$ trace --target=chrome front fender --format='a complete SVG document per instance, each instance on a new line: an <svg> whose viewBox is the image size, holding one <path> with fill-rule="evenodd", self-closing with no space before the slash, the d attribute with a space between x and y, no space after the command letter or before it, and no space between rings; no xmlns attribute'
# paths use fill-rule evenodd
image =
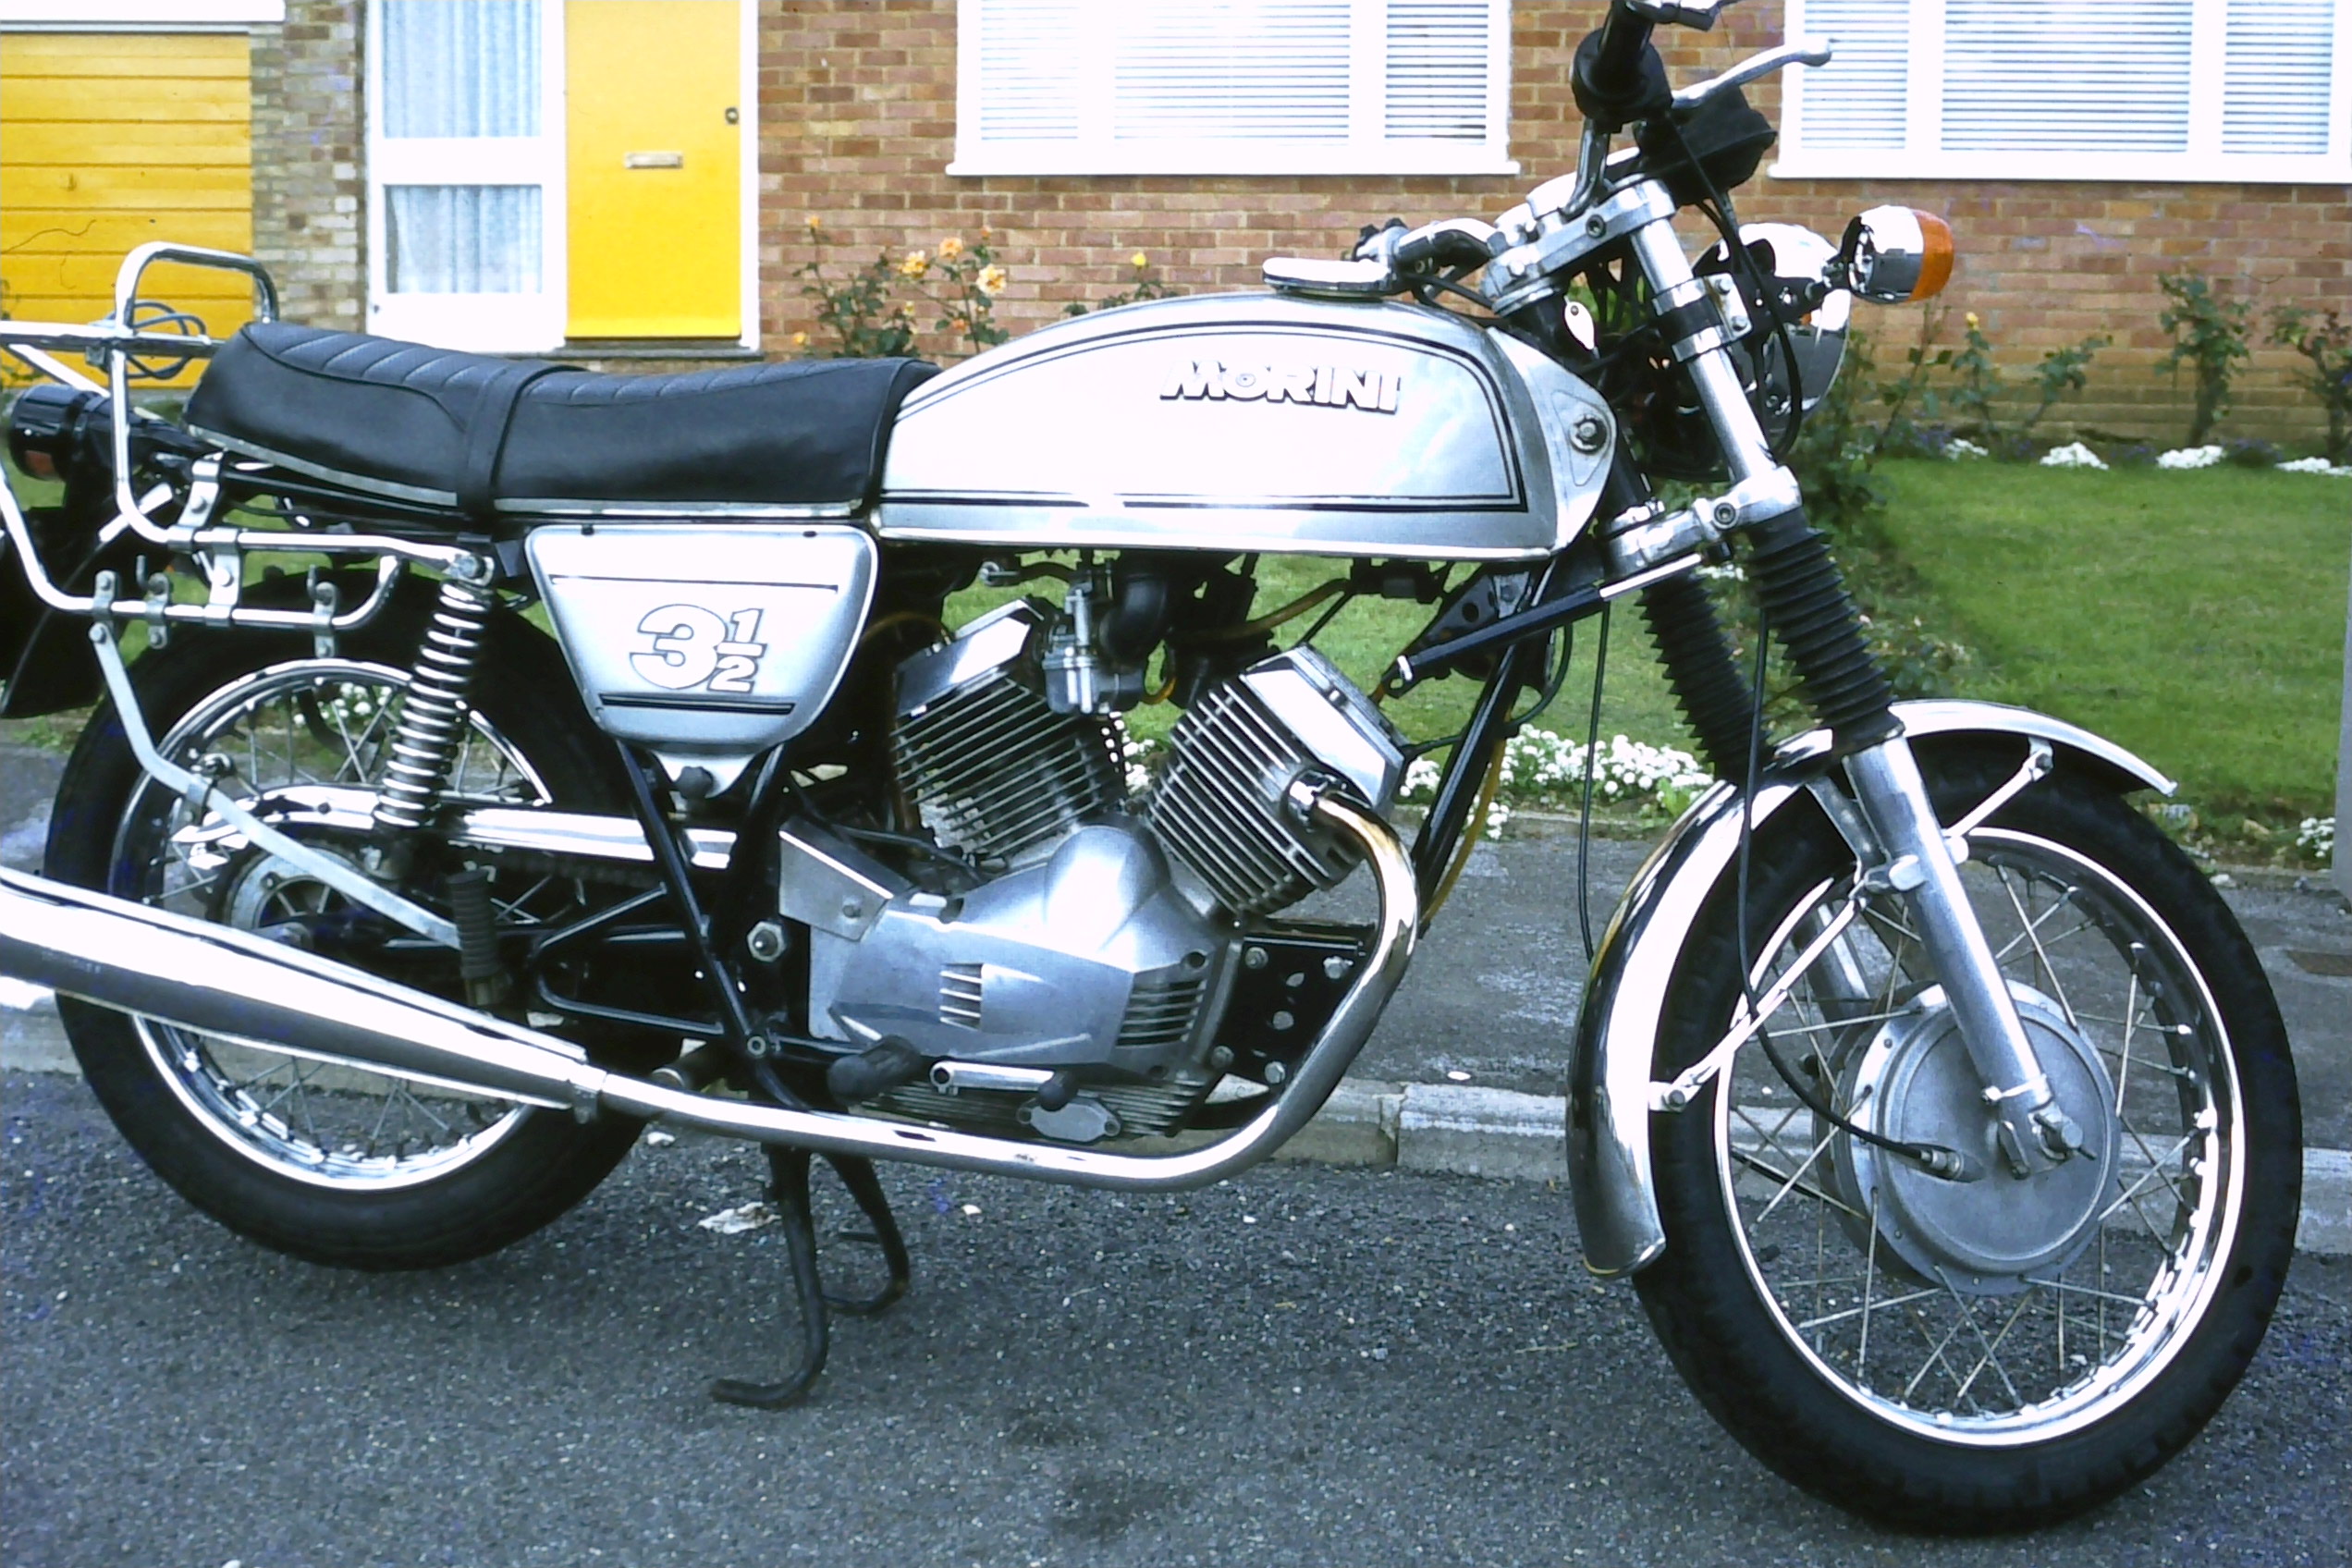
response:
<svg viewBox="0 0 2352 1568"><path fill-rule="evenodd" d="M1632 1272L1653 1261L1666 1246L1650 1166L1650 1086L1655 1043L1675 964L1711 891L1733 864L1741 834L1740 791L1720 783L1683 815L1644 863L1615 910L1594 959L1581 1006L1569 1077L1567 1143L1572 1190L1586 1268L1603 1278ZM2085 729L2029 710L1986 703L1936 700L1896 704L1895 711L1912 740L1974 735L2046 741L2067 761L2106 776L2121 791L2149 787L2169 795L2175 784L2134 753ZM1817 729L1782 746L1759 781L1752 817L1758 829L1797 795L1831 746L1828 733Z"/></svg>

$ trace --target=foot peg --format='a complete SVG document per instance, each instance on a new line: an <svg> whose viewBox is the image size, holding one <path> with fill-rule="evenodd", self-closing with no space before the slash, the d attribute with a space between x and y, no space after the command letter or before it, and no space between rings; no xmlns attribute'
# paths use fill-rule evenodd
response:
<svg viewBox="0 0 2352 1568"><path fill-rule="evenodd" d="M835 1060L827 1071L827 1087L839 1102L847 1106L871 1099L923 1074L927 1062L909 1042L896 1036L887 1036L861 1054Z"/></svg>

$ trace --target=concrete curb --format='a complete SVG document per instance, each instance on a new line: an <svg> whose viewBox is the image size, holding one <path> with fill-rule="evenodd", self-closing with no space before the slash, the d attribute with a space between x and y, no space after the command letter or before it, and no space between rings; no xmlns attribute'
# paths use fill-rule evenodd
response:
<svg viewBox="0 0 2352 1568"><path fill-rule="evenodd" d="M1456 1084L1409 1084L1348 1079L1336 1090L1316 1120L1283 1147L1278 1158L1342 1167L1365 1167L1566 1185L1565 1099ZM2303 1204L2296 1245L2299 1251L2333 1256L2352 1255L2352 1150L2309 1149L2305 1152ZM29 1009L0 1007L0 1070L79 1073L53 1005L45 1001Z"/></svg>

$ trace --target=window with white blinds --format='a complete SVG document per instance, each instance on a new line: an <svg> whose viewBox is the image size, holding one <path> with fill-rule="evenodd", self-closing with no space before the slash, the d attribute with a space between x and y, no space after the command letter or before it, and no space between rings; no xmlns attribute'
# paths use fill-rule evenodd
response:
<svg viewBox="0 0 2352 1568"><path fill-rule="evenodd" d="M2339 182L2352 178L2352 0L1788 0L1788 31L1832 39L1836 55L1828 67L1789 72L1777 177L2215 180Z"/></svg>
<svg viewBox="0 0 2352 1568"><path fill-rule="evenodd" d="M1507 142L1510 22L1508 0L962 0L959 6L959 137L950 174L1513 173Z"/></svg>

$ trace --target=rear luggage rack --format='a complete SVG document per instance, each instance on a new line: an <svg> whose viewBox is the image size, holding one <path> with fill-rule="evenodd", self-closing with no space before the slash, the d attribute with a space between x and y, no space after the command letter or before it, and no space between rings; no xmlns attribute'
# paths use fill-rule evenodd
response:
<svg viewBox="0 0 2352 1568"><path fill-rule="evenodd" d="M105 540L128 535L154 548L165 562L192 558L204 579L204 602L174 602L170 576L141 567L134 583L123 584L116 572L100 572L88 594L70 594L51 577L6 472L0 471L0 524L39 602L52 611L110 622L140 620L158 643L173 624L312 632L325 650L337 635L366 624L384 607L406 563L429 566L464 581L490 581L496 564L459 545L354 533L238 528L213 521L222 498L222 455L197 458L175 521L161 523L154 513L175 498L167 487L136 495L130 420L143 416L128 396L132 361L144 358L183 361L214 357L224 344L211 336L142 330L135 324L140 286L149 266L164 262L243 273L252 280L255 321L276 321L278 297L265 267L250 256L204 248L153 241L129 251L116 274L112 317L89 325L0 320L0 349L64 386L109 398L107 425L116 516L101 531ZM374 588L356 608L343 609L337 583L313 572L309 609L264 608L241 605L248 555L275 554L371 557L377 562ZM56 351L77 352L105 364L104 386L57 358Z"/></svg>

